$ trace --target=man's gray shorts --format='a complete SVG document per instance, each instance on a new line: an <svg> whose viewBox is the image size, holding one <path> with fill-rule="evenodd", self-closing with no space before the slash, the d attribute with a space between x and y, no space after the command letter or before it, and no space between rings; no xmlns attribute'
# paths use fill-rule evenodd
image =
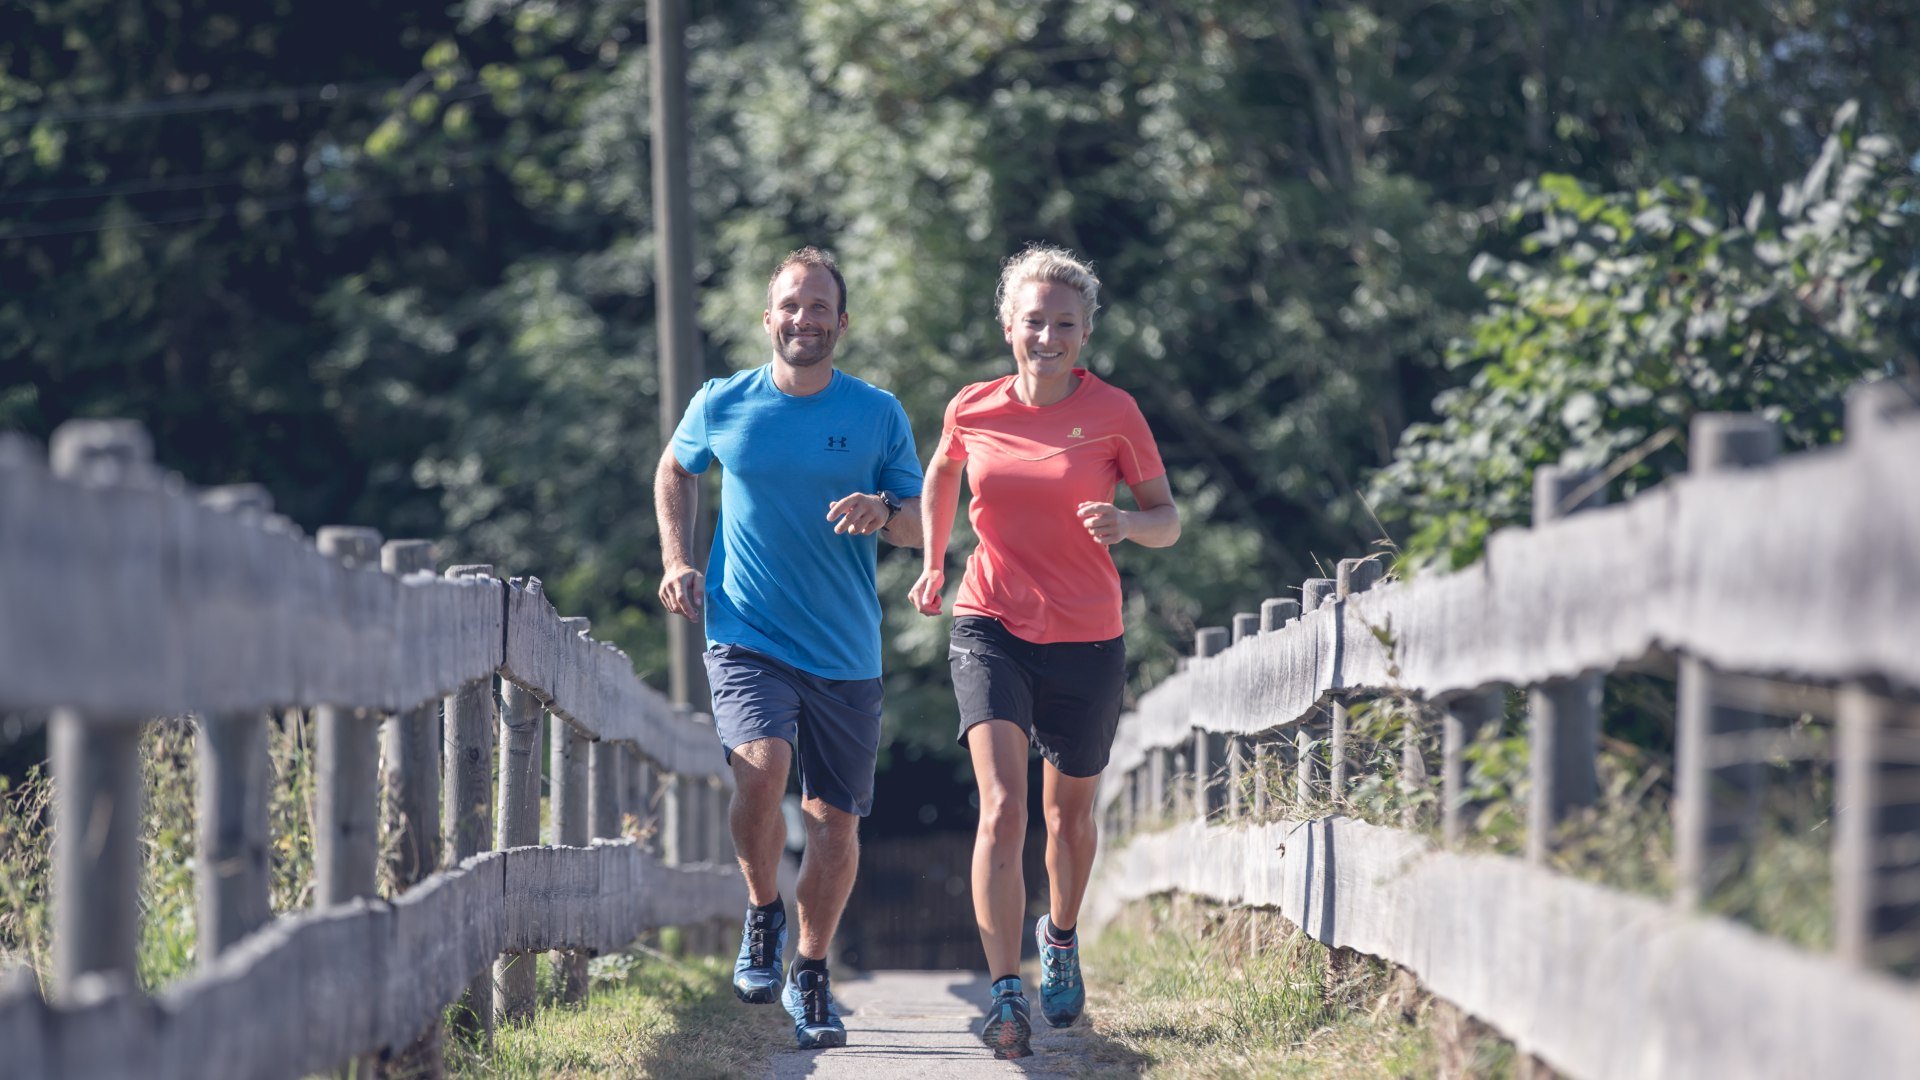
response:
<svg viewBox="0 0 1920 1080"><path fill-rule="evenodd" d="M784 739L792 748L803 795L818 798L839 809L863 817L870 813L880 735L883 692L881 679L835 680L818 677L771 657L734 645L719 643L703 654L710 684L715 727L730 764L734 748L768 736Z"/></svg>

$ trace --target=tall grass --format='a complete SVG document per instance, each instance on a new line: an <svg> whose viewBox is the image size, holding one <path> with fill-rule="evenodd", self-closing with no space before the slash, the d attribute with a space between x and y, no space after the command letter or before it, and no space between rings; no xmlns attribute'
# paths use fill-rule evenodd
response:
<svg viewBox="0 0 1920 1080"><path fill-rule="evenodd" d="M1609 706L1596 765L1598 800L1562 824L1550 853L1550 865L1571 876L1646 896L1665 898L1674 890L1672 684L1646 675L1609 678L1605 692ZM1797 756L1756 762L1759 789L1752 808L1752 841L1729 861L1722 885L1706 901L1707 910L1808 948L1829 948L1832 936L1830 849L1834 790L1827 724L1805 715L1779 722L1787 735L1778 745L1798 748ZM1296 799L1292 765L1269 764L1258 782L1251 768L1243 775L1243 798L1249 806L1256 781L1268 791L1267 820L1314 818L1336 812L1375 824L1437 832L1440 816L1438 723L1420 705L1388 695L1350 708L1350 790L1338 803L1324 796L1328 746L1323 738L1310 744L1323 788L1308 800ZM1525 851L1530 790L1526 695L1514 691L1499 723L1485 725L1464 751L1468 849L1517 856ZM1409 776L1401 751L1411 739L1424 769Z"/></svg>
<svg viewBox="0 0 1920 1080"><path fill-rule="evenodd" d="M191 971L198 961L194 878L197 860L195 826L195 725L187 719L156 719L143 725L140 752L143 781L142 862L139 902L141 924L136 967L138 984L151 992ZM22 965L35 972L44 988L50 984L52 932L51 903L52 785L45 767L35 767L17 784L0 777L0 967ZM311 905L313 779L310 725L300 712L267 719L272 780L269 808L272 839L270 897L276 915Z"/></svg>
<svg viewBox="0 0 1920 1080"><path fill-rule="evenodd" d="M649 1076L717 1080L763 1073L771 1048L790 1043L790 1020L777 1008L745 1009L734 1000L729 983L731 956L674 958L652 949L639 948L594 959L590 967L592 998L585 1006L555 1006L540 1009L529 1025L497 1029L491 1052L463 1043L449 1044L449 1072L454 1077Z"/></svg>
<svg viewBox="0 0 1920 1080"><path fill-rule="evenodd" d="M51 788L43 768L34 767L18 783L0 775L0 969L23 966L42 976L51 968L51 920L47 897L51 875L51 853L47 841L47 826L51 813Z"/></svg>
<svg viewBox="0 0 1920 1080"><path fill-rule="evenodd" d="M1448 1064L1461 1056L1460 1040L1436 1031L1430 1000L1390 965L1353 953L1332 954L1274 914L1161 898L1137 905L1088 945L1085 963L1091 998L1087 1014L1097 1033L1131 1056L1132 1067L1168 1080L1195 1078L1348 1077L1466 1075L1493 1077L1509 1075L1514 1055L1501 1041L1476 1032L1464 1048L1473 1068L1464 1073ZM1092 1075L1107 1075L1098 1059L1083 1063Z"/></svg>

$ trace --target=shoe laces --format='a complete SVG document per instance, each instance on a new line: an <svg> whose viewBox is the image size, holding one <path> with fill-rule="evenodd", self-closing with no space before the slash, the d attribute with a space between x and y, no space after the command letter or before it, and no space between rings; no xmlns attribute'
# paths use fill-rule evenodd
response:
<svg viewBox="0 0 1920 1080"><path fill-rule="evenodd" d="M809 1025L827 1024L831 1018L831 997L826 976L808 972L800 975L799 984L803 1012Z"/></svg>
<svg viewBox="0 0 1920 1080"><path fill-rule="evenodd" d="M1071 985L1079 980L1079 969L1077 948L1073 946L1058 946L1050 944L1042 952L1042 963L1049 980L1065 983Z"/></svg>
<svg viewBox="0 0 1920 1080"><path fill-rule="evenodd" d="M763 967L771 965L770 940L773 930L770 916L757 913L748 920L747 931L748 952L751 966Z"/></svg>

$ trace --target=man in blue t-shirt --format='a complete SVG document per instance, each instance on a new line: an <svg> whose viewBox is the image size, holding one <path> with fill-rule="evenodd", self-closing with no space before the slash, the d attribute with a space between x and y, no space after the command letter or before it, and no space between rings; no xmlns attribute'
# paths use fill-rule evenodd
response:
<svg viewBox="0 0 1920 1080"><path fill-rule="evenodd" d="M750 900L733 984L742 1001L767 1004L778 996L793 1018L801 1048L842 1046L846 1038L830 991L825 959L858 866L857 824L870 811L881 721L880 610L875 581L876 535L905 548L922 544L919 505L922 477L907 416L894 396L833 368L833 349L848 325L844 280L830 255L809 246L789 255L773 272L763 322L774 350L769 365L705 383L693 397L657 469L655 490L664 570L659 596L668 611L705 624L715 726L736 780L729 822ZM790 769L797 762L808 841L795 889L799 932L793 969L781 985L787 915L775 881L785 831L779 807ZM716 461L725 469L718 531L704 576L689 563L697 476Z"/></svg>

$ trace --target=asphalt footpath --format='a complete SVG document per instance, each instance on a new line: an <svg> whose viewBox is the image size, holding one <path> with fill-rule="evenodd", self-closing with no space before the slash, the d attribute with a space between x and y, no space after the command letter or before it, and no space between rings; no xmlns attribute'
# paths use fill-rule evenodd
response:
<svg viewBox="0 0 1920 1080"><path fill-rule="evenodd" d="M981 1077L1036 1077L1062 1079L1077 1075L1075 1046L1081 1025L1058 1031L1047 1028L1035 1004L1034 1056L1012 1061L996 1061L975 1033L984 1015L989 986L986 976L970 972L882 971L834 981L834 992L845 1010L848 1046L821 1051L782 1050L773 1061L766 1080L870 1080L939 1080Z"/></svg>

